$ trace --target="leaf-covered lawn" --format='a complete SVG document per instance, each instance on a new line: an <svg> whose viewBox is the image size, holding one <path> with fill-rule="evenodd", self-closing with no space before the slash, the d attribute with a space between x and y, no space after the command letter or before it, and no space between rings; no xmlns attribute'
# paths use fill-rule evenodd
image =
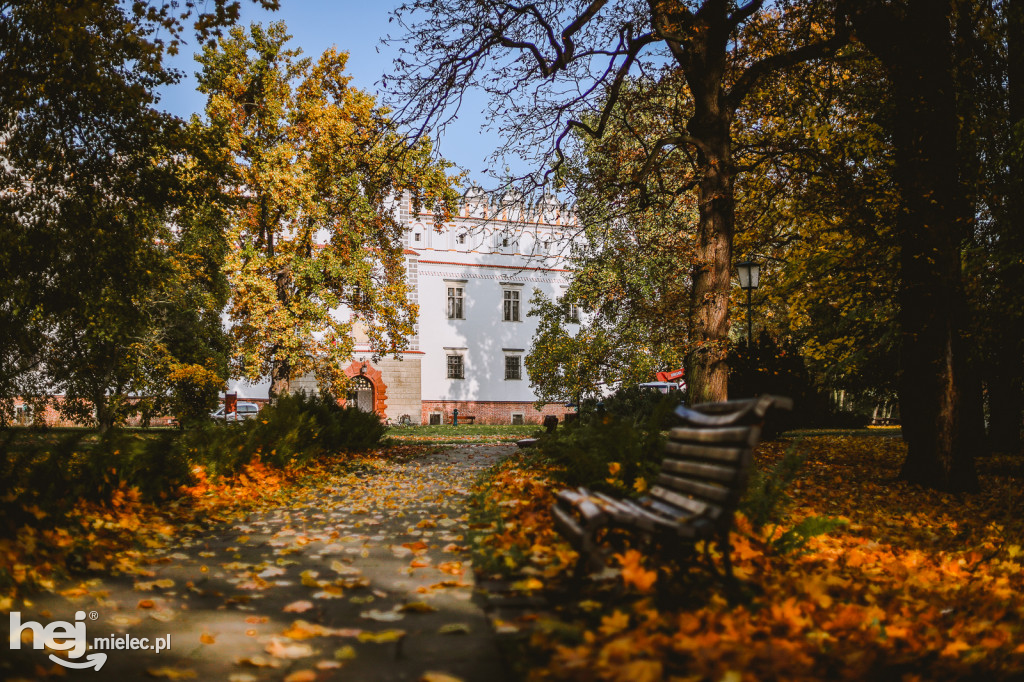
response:
<svg viewBox="0 0 1024 682"><path fill-rule="evenodd" d="M984 492L962 498L910 487L895 481L905 448L897 438L809 436L798 445L809 457L790 491L790 506L781 523L755 531L742 516L732 537L732 557L745 594L735 605L724 599L724 590L699 567L658 574L659 559L634 550L619 553L619 575L606 584L590 584L574 599L567 599L567 569L575 555L553 532L549 512L557 472L522 457L508 461L486 486L484 512L495 517L493 532L483 540L481 567L524 575L528 586L545 590L554 606L549 612L529 613L515 625L533 633L526 642L531 679L646 681L669 679L698 681L880 679L904 680L999 679L1024 675L1024 532L1021 460L1005 458L980 462ZM837 517L846 523L810 540L799 550L780 553L778 541L788 529L811 517ZM758 457L761 468L781 458L787 442L764 443Z"/></svg>

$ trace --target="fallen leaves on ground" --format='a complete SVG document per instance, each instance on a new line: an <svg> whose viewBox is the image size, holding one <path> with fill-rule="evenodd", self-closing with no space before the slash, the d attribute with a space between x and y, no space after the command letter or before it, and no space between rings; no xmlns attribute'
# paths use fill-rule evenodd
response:
<svg viewBox="0 0 1024 682"><path fill-rule="evenodd" d="M983 493L959 497L917 488L895 481L905 450L902 441L892 438L834 436L806 438L800 447L809 453L803 470L789 491L791 503L781 522L756 531L740 514L732 538L732 559L746 596L733 605L700 562L674 570L662 558L636 546L618 555L620 589L602 593L563 605L553 614L518 622L534 630L528 646L537 664L531 678L567 680L805 680L866 679L923 680L1019 678L1024 671L1024 566L1021 470L1019 461L994 459L980 463ZM544 577L553 600L560 599L574 554L553 531L549 514L555 473L524 458L499 470L486 489L488 513L499 515L476 541L485 566ZM843 518L847 523L789 553L779 552L779 538L806 519L823 516ZM761 467L780 459L787 442L764 443L758 456ZM665 599L651 595L668 586ZM711 553L720 568L721 559L712 545ZM655 582L668 575L669 586Z"/></svg>
<svg viewBox="0 0 1024 682"><path fill-rule="evenodd" d="M326 473L358 458L341 454L301 468L281 469L270 467L256 458L232 477L212 477L199 465L192 469L193 484L180 488L177 497L156 504L143 501L137 489L121 486L105 501L78 500L60 519L38 509L28 508L23 516L36 521L13 528L0 528L0 612L10 612L18 597L37 591L53 591L59 580L79 569L139 576L136 588L141 591L173 587L173 580L143 580L153 574L144 561L144 551L165 547L182 536L199 531L211 523L229 520L259 506L266 506L287 497L300 479L322 480ZM387 453L389 460L420 455L425 448L413 445L391 446ZM270 566L260 579L279 574L280 568ZM361 457L369 462L383 455L379 451ZM6 494L14 501L17 491L10 491ZM259 580L253 580L253 587L260 587ZM240 537L235 540L244 543L248 538Z"/></svg>

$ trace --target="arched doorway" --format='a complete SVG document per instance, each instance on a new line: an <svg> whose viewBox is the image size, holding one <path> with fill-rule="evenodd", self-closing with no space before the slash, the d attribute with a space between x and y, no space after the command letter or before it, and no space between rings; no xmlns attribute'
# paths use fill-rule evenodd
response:
<svg viewBox="0 0 1024 682"><path fill-rule="evenodd" d="M376 413L384 420L387 408L388 389L382 378L382 372L365 360L352 362L344 371L350 379L349 390L344 399L344 405L355 405L358 409Z"/></svg>
<svg viewBox="0 0 1024 682"><path fill-rule="evenodd" d="M351 379L346 399L346 404L351 405L364 412L374 412L374 388L372 383L366 376L358 375Z"/></svg>

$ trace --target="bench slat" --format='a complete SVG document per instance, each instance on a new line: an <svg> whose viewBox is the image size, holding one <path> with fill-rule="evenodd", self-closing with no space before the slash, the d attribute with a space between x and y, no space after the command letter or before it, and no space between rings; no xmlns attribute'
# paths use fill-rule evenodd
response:
<svg viewBox="0 0 1024 682"><path fill-rule="evenodd" d="M552 511L554 524L559 533L566 538L575 549L581 552L586 539L586 535L583 529L569 513L564 509L558 506L553 506Z"/></svg>
<svg viewBox="0 0 1024 682"><path fill-rule="evenodd" d="M677 477L662 473L657 478L657 484L675 491L696 496L713 502L722 503L729 501L731 494L731 489L726 487Z"/></svg>
<svg viewBox="0 0 1024 682"><path fill-rule="evenodd" d="M601 519L604 515L600 508L589 499L589 493L582 488L579 492L568 490L561 490L556 493L557 497L569 506L577 509L583 517L588 525Z"/></svg>
<svg viewBox="0 0 1024 682"><path fill-rule="evenodd" d="M705 515L712 519L716 519L722 514L722 508L709 502L691 498L658 485L654 485L650 491L650 496L661 500L667 503L690 511L697 515Z"/></svg>
<svg viewBox="0 0 1024 682"><path fill-rule="evenodd" d="M666 454L684 457L695 457L725 462L740 462L746 449L742 448L700 445L681 443L669 441L665 447Z"/></svg>
<svg viewBox="0 0 1024 682"><path fill-rule="evenodd" d="M739 471L737 467L724 466L700 462L672 459L665 459L662 464L662 470L676 474L695 476L724 483L733 483L738 477Z"/></svg>
<svg viewBox="0 0 1024 682"><path fill-rule="evenodd" d="M674 519L663 516L647 509L630 500L626 500L622 503L625 518L627 523L639 525L640 527L650 531L672 530L678 533L688 533L685 529L686 524L681 524Z"/></svg>
<svg viewBox="0 0 1024 682"><path fill-rule="evenodd" d="M686 523L695 516L690 511L671 505L665 503L653 498L647 497L644 501L644 505L670 518L674 519L676 523Z"/></svg>
<svg viewBox="0 0 1024 682"><path fill-rule="evenodd" d="M599 492L596 492L592 494L599 501L598 503L603 505L604 511L610 515L618 521L621 521L624 514L628 514L629 510L627 506L621 500L617 500Z"/></svg>
<svg viewBox="0 0 1024 682"><path fill-rule="evenodd" d="M733 444L751 447L758 441L761 429L755 425L747 427L699 428L676 427L670 430L669 437L672 441L696 443L714 443Z"/></svg>

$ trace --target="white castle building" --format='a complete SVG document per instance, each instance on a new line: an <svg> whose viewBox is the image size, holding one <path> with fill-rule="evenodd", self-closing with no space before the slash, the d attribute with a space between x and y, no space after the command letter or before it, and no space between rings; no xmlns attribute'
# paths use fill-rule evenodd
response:
<svg viewBox="0 0 1024 682"><path fill-rule="evenodd" d="M345 372L353 380L349 400L395 423L406 419L413 424L451 423L457 408L460 421L490 424L539 423L547 414L563 415L567 409L561 404L549 404L538 410L523 361L539 322L527 314L535 288L552 298L560 298L569 284L570 272L566 268L567 245L576 232L575 217L551 199L529 209L513 199L491 204L483 192L470 190L458 213L437 232L431 213L413 214L410 197L404 196L397 207L399 220L407 226L403 242L411 300L419 305L419 317L409 348L398 358L387 356L373 362L373 348L357 335L355 356ZM240 399L266 397L266 385L233 384ZM293 389L315 390L315 382L306 377L292 382Z"/></svg>

